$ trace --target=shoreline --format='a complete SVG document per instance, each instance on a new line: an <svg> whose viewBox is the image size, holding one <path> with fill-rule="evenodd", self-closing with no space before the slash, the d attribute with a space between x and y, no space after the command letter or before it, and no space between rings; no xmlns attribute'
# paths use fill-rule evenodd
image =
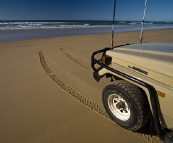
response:
<svg viewBox="0 0 173 143"><path fill-rule="evenodd" d="M51 38L69 36L85 35L102 34L106 34L111 33L111 29L110 27L108 28L86 28L68 29L30 29L14 30L0 31L0 42L7 42L18 41L29 40L40 39ZM138 31L142 30L140 28L142 27L128 28L125 27L121 28L114 28L114 32L117 33L128 32ZM160 30L173 29L172 27L164 28L162 25L160 29L157 25L156 27L148 27L144 27L144 31L153 30Z"/></svg>

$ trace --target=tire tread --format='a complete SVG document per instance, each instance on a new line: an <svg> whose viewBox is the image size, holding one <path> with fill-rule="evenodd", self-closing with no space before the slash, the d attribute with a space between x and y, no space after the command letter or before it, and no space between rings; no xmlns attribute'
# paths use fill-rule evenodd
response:
<svg viewBox="0 0 173 143"><path fill-rule="evenodd" d="M129 130L136 131L143 127L146 123L150 117L151 113L149 104L147 98L146 94L145 93L142 89L131 83L127 81L123 80L117 80L112 82L108 84L107 85L103 90L103 92L108 88L106 87L115 86L122 91L128 93L132 100L134 100L138 106L139 111L138 114L141 118L140 122L139 122L133 127L128 128Z"/></svg>

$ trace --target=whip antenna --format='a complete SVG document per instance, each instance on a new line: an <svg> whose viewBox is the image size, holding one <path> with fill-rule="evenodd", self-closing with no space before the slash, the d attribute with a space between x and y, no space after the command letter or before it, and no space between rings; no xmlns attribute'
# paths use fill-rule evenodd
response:
<svg viewBox="0 0 173 143"><path fill-rule="evenodd" d="M116 0L114 0L114 7L113 14L113 18L112 31L112 41L111 39L112 48L113 50L114 42L114 24L115 14L116 4Z"/></svg>
<svg viewBox="0 0 173 143"><path fill-rule="evenodd" d="M142 26L140 38L140 43L142 43L143 35L144 24L146 11L147 0L145 2L144 13L143 17Z"/></svg>

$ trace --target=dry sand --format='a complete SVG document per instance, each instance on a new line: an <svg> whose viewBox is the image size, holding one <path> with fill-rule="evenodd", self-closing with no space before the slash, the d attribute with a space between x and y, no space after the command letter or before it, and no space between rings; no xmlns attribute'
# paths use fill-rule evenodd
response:
<svg viewBox="0 0 173 143"><path fill-rule="evenodd" d="M148 132L144 129L143 129L136 133L123 129L111 121L104 110L101 99L101 90L109 81L109 79L104 79L99 83L95 82L92 76L92 71L90 65L90 56L93 51L106 47L110 47L111 34L97 34L93 35L86 35L70 36L54 38L32 40L0 43L0 143L36 143L40 142L55 143L108 143L123 143L136 142L140 143L153 142L161 142L157 136L150 136ZM173 42L173 29L169 29L165 30L160 30L144 31L144 40L147 42ZM140 30L135 32L115 33L115 45L130 43L135 43L139 41Z"/></svg>

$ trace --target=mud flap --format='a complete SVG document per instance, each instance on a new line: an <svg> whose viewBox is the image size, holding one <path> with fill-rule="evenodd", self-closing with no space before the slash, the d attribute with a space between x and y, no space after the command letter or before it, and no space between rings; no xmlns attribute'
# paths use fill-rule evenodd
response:
<svg viewBox="0 0 173 143"><path fill-rule="evenodd" d="M157 135L157 133L155 127L153 116L151 116L150 121L150 134L151 136L156 135Z"/></svg>

